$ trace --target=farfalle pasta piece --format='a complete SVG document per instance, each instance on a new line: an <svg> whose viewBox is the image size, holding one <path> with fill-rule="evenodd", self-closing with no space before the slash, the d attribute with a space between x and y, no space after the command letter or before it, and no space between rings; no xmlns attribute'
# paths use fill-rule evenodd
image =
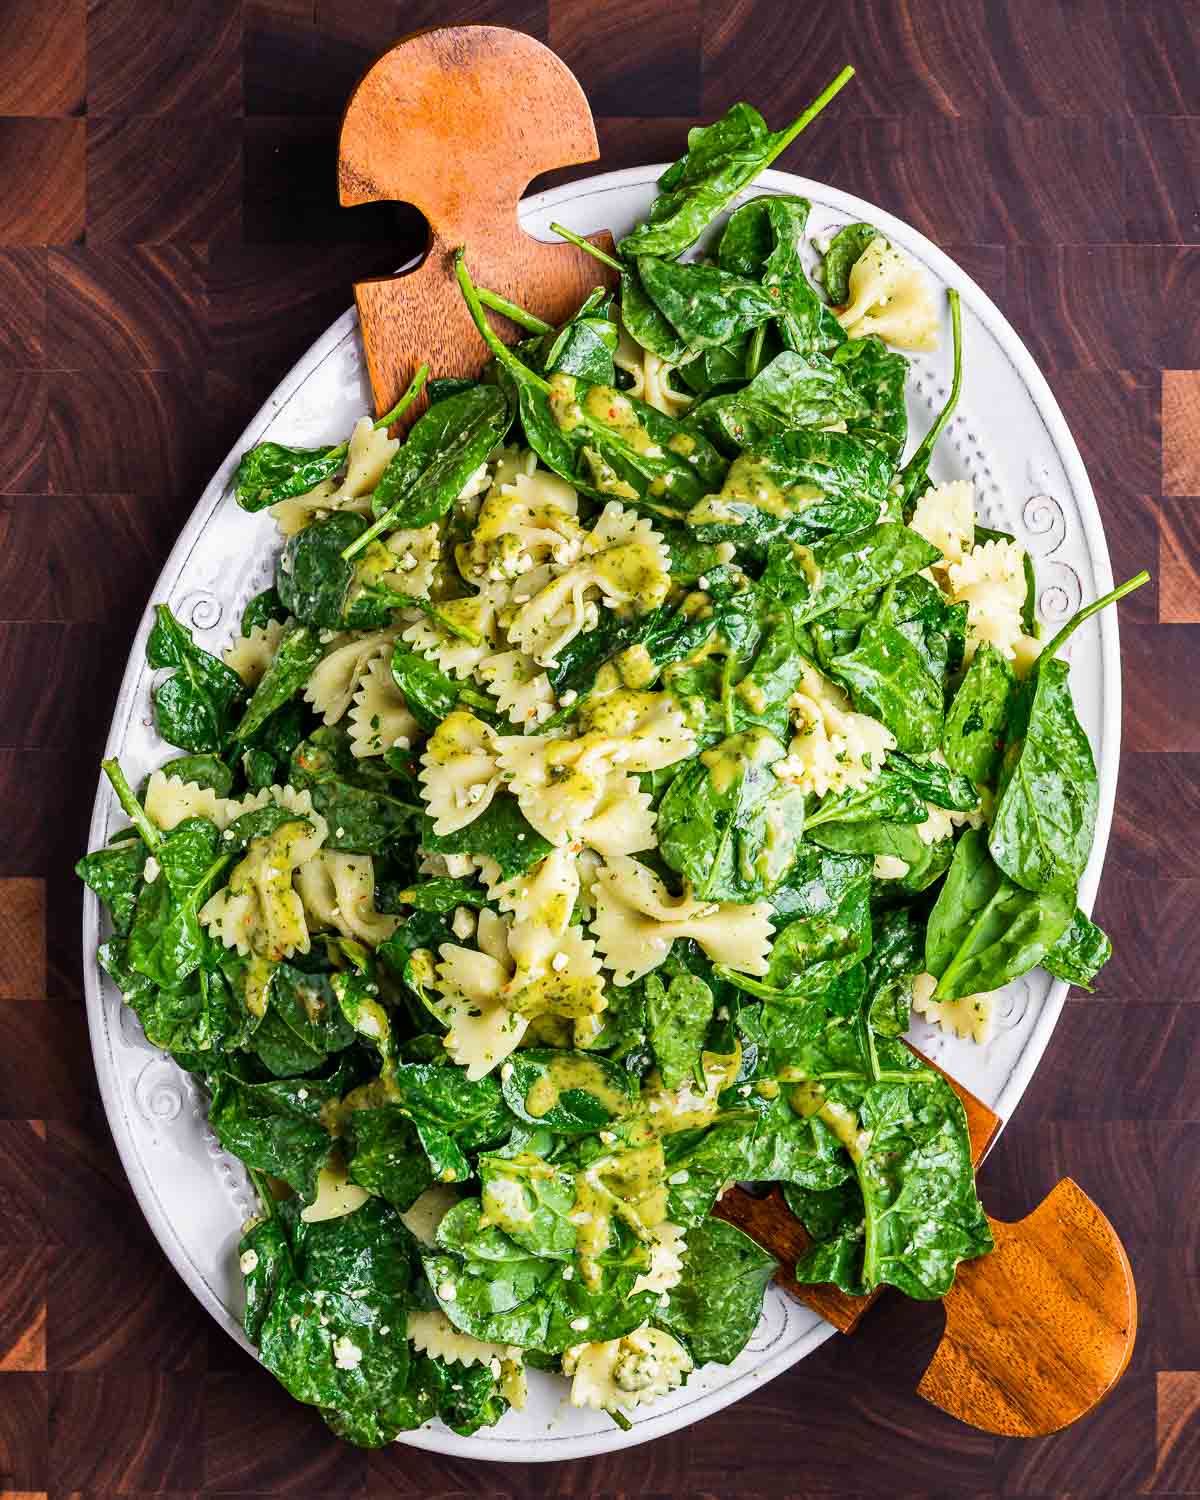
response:
<svg viewBox="0 0 1200 1500"><path fill-rule="evenodd" d="M399 530L391 533L385 540L372 542L358 558L350 591L352 598L360 589L374 585L382 585L394 591L414 598L427 596L434 584L441 555L440 531L437 523L422 528Z"/></svg>
<svg viewBox="0 0 1200 1500"><path fill-rule="evenodd" d="M593 811L575 830L575 839L600 855L630 855L655 847L654 827L656 815L652 807L652 795L642 791L637 779L623 771L612 771L606 776L600 798Z"/></svg>
<svg viewBox="0 0 1200 1500"><path fill-rule="evenodd" d="M578 497L574 487L545 469L517 473L507 482L493 484L480 510L470 544L459 550L466 577L494 581L511 580L551 562L568 567L578 556L586 531L577 521Z"/></svg>
<svg viewBox="0 0 1200 1500"><path fill-rule="evenodd" d="M485 657L494 652L497 633L496 602L482 593L439 603L437 607L440 613L459 627L470 632L473 639L453 634L434 619L423 615L404 630L403 638L415 651L436 662L442 671L460 679L469 677Z"/></svg>
<svg viewBox="0 0 1200 1500"><path fill-rule="evenodd" d="M866 786L880 771L887 753L896 746L895 738L884 725L871 716L853 711L846 693L809 664L803 663L800 687L788 701L795 729L787 755L775 763L771 771L778 778L798 786L800 790L820 795Z"/></svg>
<svg viewBox="0 0 1200 1500"><path fill-rule="evenodd" d="M294 878L294 885L314 928L333 930L348 938L354 938L375 948L392 935L399 921L398 917L377 912L374 902L375 884L372 856L322 849L298 868Z"/></svg>
<svg viewBox="0 0 1200 1500"><path fill-rule="evenodd" d="M631 1295L635 1296L644 1291L660 1294L669 1292L681 1279L686 1245L684 1231L669 1220L650 1227L648 1232L651 1260L648 1270L640 1274L632 1287Z"/></svg>
<svg viewBox="0 0 1200 1500"><path fill-rule="evenodd" d="M466 827L487 809L501 783L498 742L492 727L465 710L453 710L430 737L421 759L422 768L419 778L435 835L443 837Z"/></svg>
<svg viewBox="0 0 1200 1500"><path fill-rule="evenodd" d="M662 602L670 588L670 555L663 540L654 530L650 519L609 501L591 531L583 538L578 559L521 605L507 625L510 641L543 665L551 665L560 651L583 630L593 626L598 618L597 606L588 593L594 593L609 608L628 606L649 610Z"/></svg>
<svg viewBox="0 0 1200 1500"><path fill-rule="evenodd" d="M293 874L316 856L325 833L298 819L284 823L270 834L252 840L244 858L235 866L228 885L214 894L201 909L198 917L216 940L244 955L252 954L273 961L309 951L310 942L304 905L292 884Z"/></svg>
<svg viewBox="0 0 1200 1500"><path fill-rule="evenodd" d="M499 1362L506 1360L521 1360L523 1352L520 1348L482 1341L457 1330L439 1307L431 1310L409 1311L407 1318L406 1335L416 1350L441 1359L448 1364L497 1366L492 1373L499 1374Z"/></svg>
<svg viewBox="0 0 1200 1500"><path fill-rule="evenodd" d="M749 905L700 901L689 894L673 898L660 879L648 868L626 855L607 858L598 872L594 889L595 911L591 925L604 966L611 970L617 985L628 985L664 963L675 938L690 938L696 942L714 962L753 976L768 972L773 908L765 901Z"/></svg>
<svg viewBox="0 0 1200 1500"><path fill-rule="evenodd" d="M350 708L356 691L371 662L380 657L390 657L398 635L398 630L389 629L360 635L335 637L325 655L313 670L304 688L304 698L328 726L339 722Z"/></svg>
<svg viewBox="0 0 1200 1500"><path fill-rule="evenodd" d="M498 763L511 791L517 797L524 815L537 832L553 844L564 845L572 839L574 829L583 825L598 809L610 769L606 746L587 742L587 737L573 740L544 736L528 735L500 737L497 741Z"/></svg>
<svg viewBox="0 0 1200 1500"><path fill-rule="evenodd" d="M928 488L918 501L909 526L942 552L944 565L959 563L974 545L975 516L974 486L968 481L953 481Z"/></svg>
<svg viewBox="0 0 1200 1500"><path fill-rule="evenodd" d="M650 351L642 348L630 336L621 322L617 349L614 354L614 365L631 377L631 383L624 394L653 407L668 416L679 420L693 403L695 398L689 394L676 391L670 384L669 375L676 367Z"/></svg>
<svg viewBox="0 0 1200 1500"><path fill-rule="evenodd" d="M623 688L607 694L593 694L577 716L589 747L603 747L612 764L634 773L663 769L691 756L696 748L695 733L687 723L680 705L672 694Z"/></svg>
<svg viewBox="0 0 1200 1500"><path fill-rule="evenodd" d="M617 1340L573 1346L563 1354L562 1371L572 1377L571 1401L574 1406L610 1411L631 1409L666 1395L681 1386L693 1367L691 1356L681 1344L663 1330L645 1325Z"/></svg>
<svg viewBox="0 0 1200 1500"><path fill-rule="evenodd" d="M963 996L949 1001L934 1001L933 995L938 980L931 974L924 973L916 976L912 986L913 1008L928 1021L963 1039L970 1039L982 1046L991 1039L994 1027L996 991Z"/></svg>
<svg viewBox="0 0 1200 1500"><path fill-rule="evenodd" d="M272 620L265 626L254 626L249 636L236 635L222 654L224 663L239 676L250 689L257 686L277 652L284 630L283 623Z"/></svg>
<svg viewBox="0 0 1200 1500"><path fill-rule="evenodd" d="M145 812L162 831L170 831L187 818L204 817L223 830L231 820L228 799L219 797L212 788L202 787L197 782L186 782L175 776L168 776L161 770L155 770L149 778L144 799Z"/></svg>
<svg viewBox="0 0 1200 1500"><path fill-rule="evenodd" d="M514 973L508 988L520 987L531 979L544 974L568 927L580 889L580 878L571 847L563 847L552 852L530 870L508 881L489 884L489 891L503 912L511 914L513 920L507 936L508 952L514 964Z"/></svg>
<svg viewBox="0 0 1200 1500"><path fill-rule="evenodd" d="M391 458L400 446L399 440L388 437L386 431L376 429L371 417L365 416L358 420L349 441L345 471L340 481L325 480L306 493L277 503L269 509L283 535L290 536L305 528L316 518L335 510L348 510L365 515L370 513L370 498Z"/></svg>
<svg viewBox="0 0 1200 1500"><path fill-rule="evenodd" d="M377 657L370 662L355 694L349 716L350 748L354 757L359 759L383 755L386 750L395 747L408 749L421 730L392 676L389 661Z"/></svg>
<svg viewBox="0 0 1200 1500"><path fill-rule="evenodd" d="M968 607L965 661L969 663L981 642L987 641L1009 660L1013 660L1023 635L1021 614L1026 592L1023 549L1016 541L990 540L972 548L962 560L948 568L948 579L954 603L966 602Z"/></svg>
<svg viewBox="0 0 1200 1500"><path fill-rule="evenodd" d="M937 348L939 325L938 311L928 278L914 260L879 236L874 239L854 264L849 273L850 302L836 316L851 339L875 334L894 347L919 351L931 351Z"/></svg>
<svg viewBox="0 0 1200 1500"><path fill-rule="evenodd" d="M499 709L515 724L533 728L554 712L554 695L548 676L532 658L519 651L511 650L484 657L475 669L476 679L496 696Z"/></svg>

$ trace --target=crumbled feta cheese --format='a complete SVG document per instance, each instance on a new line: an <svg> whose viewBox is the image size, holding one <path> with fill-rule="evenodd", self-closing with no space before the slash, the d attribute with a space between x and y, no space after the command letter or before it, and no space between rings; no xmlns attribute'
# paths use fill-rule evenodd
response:
<svg viewBox="0 0 1200 1500"><path fill-rule="evenodd" d="M457 1289L455 1284L448 1280L443 1280L437 1289L437 1293L440 1299L447 1302L455 1300L457 1293Z"/></svg>
<svg viewBox="0 0 1200 1500"><path fill-rule="evenodd" d="M161 866L155 857L152 855L146 859L143 869L143 878L147 884L153 883L161 872Z"/></svg>
<svg viewBox="0 0 1200 1500"><path fill-rule="evenodd" d="M334 1340L333 1349L336 1367L343 1370L351 1371L357 1369L363 1357L363 1351L346 1336L342 1336Z"/></svg>
<svg viewBox="0 0 1200 1500"><path fill-rule="evenodd" d="M239 1263L241 1272L244 1276L248 1276L255 1271L259 1263L258 1254L252 1249L248 1249L240 1256Z"/></svg>

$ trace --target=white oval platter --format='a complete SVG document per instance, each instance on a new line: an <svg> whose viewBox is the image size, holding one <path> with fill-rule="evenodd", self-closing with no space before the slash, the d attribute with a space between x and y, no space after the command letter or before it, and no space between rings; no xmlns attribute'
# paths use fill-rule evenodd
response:
<svg viewBox="0 0 1200 1500"><path fill-rule="evenodd" d="M817 237L850 220L868 220L925 266L937 290L957 287L962 299L965 351L964 395L931 466L935 480L971 478L984 523L1014 533L1036 559L1041 622L1053 628L1079 605L1112 587L1110 563L1095 499L1075 443L1043 376L1002 314L961 269L916 230L854 197L790 173L768 170L752 190L810 197L810 232ZM207 1125L204 1096L170 1059L150 1046L93 956L102 931L98 902L85 892L83 946L89 1025L102 1096L121 1159L150 1226L183 1280L230 1335L248 1347L239 1323L242 1295L235 1250L242 1221L252 1212L252 1197L242 1167L222 1151ZM233 632L245 602L270 581L279 544L269 517L241 512L228 490L241 451L267 438L302 445L340 441L372 402L354 310L337 320L290 372L256 415L203 494L154 587L150 601L166 601L206 648L218 653ZM758 1388L823 1343L834 1329L778 1288L770 1287L757 1333L733 1366L705 1366L675 1395L639 1413L630 1433L619 1430L604 1413L574 1410L566 1401L567 1382L534 1372L528 1407L470 1438L435 1423L400 1440L461 1457L509 1461L559 1460L613 1451L694 1423ZM1046 1047L1068 988L1039 971L1007 987L995 1039L982 1048L918 1023L911 1038L1005 1119L1014 1111ZM1119 754L1120 672L1115 610L1084 626L1070 644L1078 712L1096 753L1101 781L1097 836L1079 900L1091 909L1109 834ZM608 227L619 237L647 212L661 166L598 175L530 198L521 205L521 224L547 241L556 218L582 234ZM155 676L145 663L149 607L131 649L105 752L119 757L133 784L170 755L153 730L148 696ZM938 353L914 358L909 402L912 431L922 435L945 396L950 368L948 316ZM101 846L124 818L101 779L88 847Z"/></svg>

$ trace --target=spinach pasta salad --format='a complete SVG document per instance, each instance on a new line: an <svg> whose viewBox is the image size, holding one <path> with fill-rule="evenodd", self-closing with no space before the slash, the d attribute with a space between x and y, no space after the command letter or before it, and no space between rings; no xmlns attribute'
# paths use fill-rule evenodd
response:
<svg viewBox="0 0 1200 1500"><path fill-rule="evenodd" d="M838 85L778 134L747 104L689 135L688 152L664 173L650 215L605 256L619 280L554 328L472 280L470 246L456 256L456 278L490 357L477 380L416 377L397 410L314 450L264 442L241 458L235 498L282 537L273 587L251 600L222 658L206 653L162 604L148 641L156 728L173 753L138 787L104 763L130 826L77 866L111 919L98 957L151 1041L197 1078L219 1144L246 1165L261 1202L239 1245L247 1335L285 1388L349 1441L373 1447L436 1418L468 1434L523 1404L527 1370L561 1372L569 1399L628 1424L706 1362L732 1362L754 1332L775 1260L712 1210L733 1183L778 1184L811 1239L794 1277L860 1295L887 1284L920 1299L945 1294L960 1264L991 1249L959 1096L901 1040L913 1013L983 1044L1000 987L1037 966L1085 988L1109 955L1108 939L1075 904L1098 816L1097 773L1060 651L1081 620L1145 580L1142 574L1040 640L1032 562L1015 539L980 525L970 482L932 483L930 456L958 401L964 361L957 296L949 293L954 381L929 432L908 432L906 352L934 349L945 311L920 266L866 222L811 241L804 198L745 191ZM429 404L401 442L388 429L423 395ZM491 327L499 312L523 332L510 346Z"/></svg>

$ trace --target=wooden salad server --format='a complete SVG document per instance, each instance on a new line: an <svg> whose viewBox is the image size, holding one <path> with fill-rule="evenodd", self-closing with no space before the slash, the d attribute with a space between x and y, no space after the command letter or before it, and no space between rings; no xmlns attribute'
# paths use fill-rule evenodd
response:
<svg viewBox="0 0 1200 1500"><path fill-rule="evenodd" d="M452 256L458 246L467 245L473 279L554 325L569 319L593 287L615 285L616 273L571 243L546 244L527 235L518 225L517 206L527 184L540 173L597 159L599 151L591 110L576 78L554 53L529 35L497 26L465 26L427 30L401 41L373 65L352 93L341 126L338 168L339 198L344 207L379 200L411 202L425 214L430 226L429 248L421 264L407 274L356 283L356 299L377 414L391 410L423 359L437 376L473 376L487 356L453 277ZM406 427L426 406L422 397L401 420ZM505 319L491 314L498 333L514 335ZM612 235L601 233L593 242L612 253Z"/></svg>
<svg viewBox="0 0 1200 1500"><path fill-rule="evenodd" d="M458 244L468 245L472 277L553 324L566 320L596 284L613 285L613 273L573 245L538 243L519 228L516 208L525 185L539 172L597 159L597 139L586 97L563 62L535 39L503 27L469 26L428 30L400 42L374 64L352 94L341 130L338 175L343 206L378 200L410 201L423 211L431 224L428 254L408 274L357 283L355 289L376 410L389 411L423 360L440 376L475 375L487 356L455 283L451 256ZM1109 1221L1074 1182L1065 1178L1028 1217L1013 1225L990 1220L997 1248L991 1255L962 1264L944 1303L947 1327L918 1389L926 1399L969 1424L1000 1435L1031 1436L1057 1431L1091 1410L1115 1385L1130 1359L1136 1332L1136 1294L1128 1258ZM736 1187L722 1197L716 1212L777 1256L781 1284L844 1333L854 1330L875 1297L851 1298L832 1286L799 1286L788 1272L810 1241L777 1189L762 1199ZM986 1105L950 1079L964 1104L976 1166L996 1137L1001 1121ZM592 237L611 252L611 235Z"/></svg>

